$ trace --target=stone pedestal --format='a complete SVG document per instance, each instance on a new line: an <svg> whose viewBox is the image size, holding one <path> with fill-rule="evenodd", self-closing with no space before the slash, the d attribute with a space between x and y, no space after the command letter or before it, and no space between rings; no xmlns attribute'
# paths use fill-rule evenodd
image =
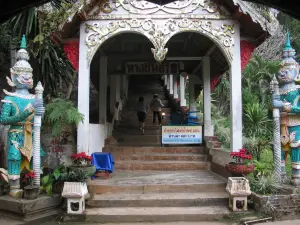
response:
<svg viewBox="0 0 300 225"><path fill-rule="evenodd" d="M51 197L46 195L47 194L42 194L36 199L32 200L22 199L18 199L11 197L8 195L0 196L0 211L6 212L4 213L12 214L23 219L32 221L43 216L43 215L48 216L49 212L55 212L56 216L57 214L56 208L57 209L60 207L61 203L61 196L55 194Z"/></svg>
<svg viewBox="0 0 300 225"><path fill-rule="evenodd" d="M64 188L61 196L67 198L67 213L70 214L80 214L84 213L85 209L85 195L89 194L88 193L87 187L86 183L76 182L65 182L64 184Z"/></svg>
<svg viewBox="0 0 300 225"><path fill-rule="evenodd" d="M226 189L229 194L229 208L233 210L234 211L246 211L247 209L247 196L251 195L251 191L250 189L249 182L246 178L242 177L229 177Z"/></svg>

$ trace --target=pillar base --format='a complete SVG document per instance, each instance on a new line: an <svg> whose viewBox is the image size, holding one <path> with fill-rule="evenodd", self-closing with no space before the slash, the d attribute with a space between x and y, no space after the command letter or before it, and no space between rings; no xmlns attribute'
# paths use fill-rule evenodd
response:
<svg viewBox="0 0 300 225"><path fill-rule="evenodd" d="M180 100L180 106L182 107L186 107L186 100L184 99L185 100Z"/></svg>

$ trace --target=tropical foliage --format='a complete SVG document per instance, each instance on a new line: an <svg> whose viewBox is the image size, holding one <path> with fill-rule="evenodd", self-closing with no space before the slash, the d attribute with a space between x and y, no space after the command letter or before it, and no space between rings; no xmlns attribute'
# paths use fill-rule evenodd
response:
<svg viewBox="0 0 300 225"><path fill-rule="evenodd" d="M272 121L269 116L270 102L269 86L270 82L277 70L278 61L268 61L264 60L258 56L254 55L249 62L242 74L243 78L242 82L243 82L242 96L243 102L243 125L244 143L246 147L256 159L260 159L260 153L269 147L269 142L272 136ZM214 106L212 108L212 115L215 127L215 134L223 144L223 147L228 148L230 141L230 134L229 121L228 117L230 112L230 94L228 73L225 73L220 80L219 84L214 90L212 94L213 102Z"/></svg>
<svg viewBox="0 0 300 225"><path fill-rule="evenodd" d="M21 38L21 35L25 34L27 38L28 42L27 50L29 51L31 58L31 64L34 70L34 82L42 81L45 91L45 95L64 98L67 94L68 90L67 86L74 81L75 75L76 74L62 49L58 38L56 32L60 29L71 13L71 9L73 5L71 0L56 0L51 2L51 4L46 4L40 7L33 7L17 15L5 24L1 25L0 28L0 33L1 37L0 48L5 50L6 47L10 52L10 49L18 48L18 42ZM2 74L7 76L7 72ZM7 32L1 32L3 29ZM10 63L5 64L10 66Z"/></svg>
<svg viewBox="0 0 300 225"><path fill-rule="evenodd" d="M50 124L52 128L52 135L55 137L64 137L69 135L71 131L72 125L78 125L78 123L82 121L84 118L83 114L80 113L71 101L62 99L60 98L56 98L46 105L45 110L45 115L44 119L46 123Z"/></svg>

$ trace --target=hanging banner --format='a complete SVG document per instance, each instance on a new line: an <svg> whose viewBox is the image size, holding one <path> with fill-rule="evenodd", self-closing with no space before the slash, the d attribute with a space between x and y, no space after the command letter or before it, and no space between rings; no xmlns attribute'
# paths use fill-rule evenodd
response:
<svg viewBox="0 0 300 225"><path fill-rule="evenodd" d="M145 75L150 74L148 75L153 75L178 74L179 72L179 63L177 62L166 62L162 63L154 62L129 62L125 64L125 73L128 75Z"/></svg>
<svg viewBox="0 0 300 225"><path fill-rule="evenodd" d="M202 126L183 126L177 125L179 126L162 126L162 144L202 144Z"/></svg>

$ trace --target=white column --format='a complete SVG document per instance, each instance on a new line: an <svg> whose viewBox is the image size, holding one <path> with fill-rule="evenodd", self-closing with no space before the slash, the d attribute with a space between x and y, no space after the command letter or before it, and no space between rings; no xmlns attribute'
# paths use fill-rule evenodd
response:
<svg viewBox="0 0 300 225"><path fill-rule="evenodd" d="M115 119L118 120L119 120L119 111L122 110L122 106L121 97L121 75L115 75L115 80L116 84L115 88L116 94L115 98L116 97L115 101L116 103L118 102L119 104L117 109L115 106Z"/></svg>
<svg viewBox="0 0 300 225"><path fill-rule="evenodd" d="M164 86L167 86L168 79L168 75L164 75Z"/></svg>
<svg viewBox="0 0 300 225"><path fill-rule="evenodd" d="M79 57L79 61L78 84L78 109L84 116L84 120L78 124L77 135L77 152L89 152L89 107L90 85L90 66L87 60L87 47L85 43L85 23L81 23L80 28L80 34Z"/></svg>
<svg viewBox="0 0 300 225"><path fill-rule="evenodd" d="M105 56L101 56L100 59L100 69L99 88L99 123L101 124L105 124L106 122L107 104L107 57Z"/></svg>
<svg viewBox="0 0 300 225"><path fill-rule="evenodd" d="M184 76L180 75L180 106L186 106L185 91L185 80Z"/></svg>
<svg viewBox="0 0 300 225"><path fill-rule="evenodd" d="M195 98L194 80L193 77L194 75L191 74L189 77L189 111L196 111ZM192 116L196 116L196 113L193 113Z"/></svg>
<svg viewBox="0 0 300 225"><path fill-rule="evenodd" d="M174 87L173 80L173 74L170 74L169 77L169 94L172 95L173 95L173 85Z"/></svg>
<svg viewBox="0 0 300 225"><path fill-rule="evenodd" d="M175 74L173 77L173 98L176 99L178 98L178 92L177 81L177 77Z"/></svg>
<svg viewBox="0 0 300 225"><path fill-rule="evenodd" d="M109 77L110 81L110 112L113 113L114 113L115 109L116 97L116 79L115 75L111 74L110 75Z"/></svg>
<svg viewBox="0 0 300 225"><path fill-rule="evenodd" d="M171 89L170 88L170 75L167 75L167 90Z"/></svg>
<svg viewBox="0 0 300 225"><path fill-rule="evenodd" d="M208 57L203 57L202 66L203 86L203 93L204 113L204 137L211 136L213 136L214 132L211 119L211 93L210 70L210 58Z"/></svg>
<svg viewBox="0 0 300 225"><path fill-rule="evenodd" d="M233 57L231 65L230 76L230 117L231 139L231 151L238 151L242 146L242 95L241 78L242 80L241 71L240 46L240 28L237 22L235 28L235 43L233 47L232 55Z"/></svg>

